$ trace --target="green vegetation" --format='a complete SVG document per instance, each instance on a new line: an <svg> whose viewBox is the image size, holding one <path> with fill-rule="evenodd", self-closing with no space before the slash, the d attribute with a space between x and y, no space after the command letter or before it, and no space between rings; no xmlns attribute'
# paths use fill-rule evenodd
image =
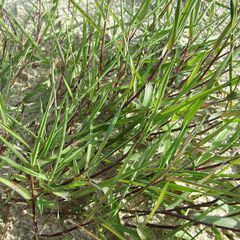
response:
<svg viewBox="0 0 240 240"><path fill-rule="evenodd" d="M224 1L200 0L173 1L169 0L146 0L138 4L135 0L120 4L117 10L113 7L114 1L108 0L94 1L94 10L75 0L70 0L65 6L68 18L63 21L57 12L58 0L49 5L40 2L32 4L33 9L28 16L31 26L27 27L2 4L1 8L0 92L0 181L9 201L26 203L32 215L35 239L66 236L74 230L84 229L91 239L154 239L154 231L163 239L197 239L197 235L207 229L215 239L220 239L224 229L235 233L240 232L240 200L239 179L240 147L239 63L240 57L239 32L240 8L237 0ZM69 215L74 220L57 233L40 233L38 219L41 214L57 214L62 222ZM195 235L188 230L195 225ZM6 166L10 167L10 172L5 173ZM27 89L20 88L28 83Z"/></svg>

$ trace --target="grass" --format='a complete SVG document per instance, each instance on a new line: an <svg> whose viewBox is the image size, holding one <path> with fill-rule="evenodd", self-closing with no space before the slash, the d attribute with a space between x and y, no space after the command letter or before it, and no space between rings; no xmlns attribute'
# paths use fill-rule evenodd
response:
<svg viewBox="0 0 240 240"><path fill-rule="evenodd" d="M202 231L210 231L213 239L220 239L225 231L240 233L239 174L240 117L239 102L239 53L239 4L237 0L225 1L180 1L145 0L140 3L134 0L126 4L120 0L117 11L112 0L94 1L94 10L75 0L69 0L64 9L67 13L67 21L57 14L59 1L54 1L49 5L40 0L32 3L32 9L27 15L31 27L27 27L8 9L6 0L1 6L0 28L1 32L0 101L0 150L1 168L0 181L8 199L13 204L17 202L26 204L33 220L34 239L68 236L75 230L85 231L90 239L154 239L154 230L163 239L196 239ZM58 232L43 233L38 219L44 214L57 215L64 228ZM6 165L10 167L11 174L4 173ZM71 220L68 225L62 222L70 216ZM228 171L235 166L239 172ZM22 89L26 84L30 85L27 90Z"/></svg>

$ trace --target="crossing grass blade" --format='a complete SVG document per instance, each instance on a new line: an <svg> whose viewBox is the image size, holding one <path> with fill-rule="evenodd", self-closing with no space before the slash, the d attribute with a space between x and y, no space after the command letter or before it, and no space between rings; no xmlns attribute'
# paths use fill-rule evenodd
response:
<svg viewBox="0 0 240 240"><path fill-rule="evenodd" d="M158 209L160 205L163 201L167 191L168 187L168 184L170 183L167 182L161 192L156 202L155 203L154 207L152 208L150 213L147 217L145 221L145 225L146 224L150 221L154 214Z"/></svg>
<svg viewBox="0 0 240 240"><path fill-rule="evenodd" d="M48 103L47 108L42 118L38 133L38 137L37 137L33 151L32 156L31 162L33 166L37 163L36 162L40 147L42 139L46 130L46 126L49 113L50 108L52 103L52 93L49 98L49 102Z"/></svg>
<svg viewBox="0 0 240 240"><path fill-rule="evenodd" d="M80 5L75 2L76 1L71 0L70 1L83 16L94 28L95 29L96 29L101 35L102 31L92 19L88 14L87 12L83 10L84 9L80 7Z"/></svg>
<svg viewBox="0 0 240 240"><path fill-rule="evenodd" d="M239 232L238 225L232 225L233 220L238 219L240 193L238 183L240 176L238 172L240 138L239 95L240 72L239 55L240 51L239 4L237 0L225 1L170 1L147 0L143 1L91 1L80 1L70 0L63 7L60 1L31 3L32 8L27 9L26 26L19 17L2 5L0 23L1 32L0 41L0 180L6 198L10 204L21 203L26 210L32 213L35 238L71 237L84 229L97 239L168 239L183 238L196 239L204 233L211 238L226 234L226 228L234 234ZM41 233L36 229L43 229L39 214L46 216L61 224L61 230L51 233ZM224 216L216 216L215 211L221 211ZM20 195L23 199L16 198L14 192Z"/></svg>
<svg viewBox="0 0 240 240"><path fill-rule="evenodd" d="M0 122L0 126L3 130L7 131L5 132L9 134L15 139L16 139L25 146L25 147L30 148L30 147L26 141L17 133L8 127L4 125L4 124Z"/></svg>

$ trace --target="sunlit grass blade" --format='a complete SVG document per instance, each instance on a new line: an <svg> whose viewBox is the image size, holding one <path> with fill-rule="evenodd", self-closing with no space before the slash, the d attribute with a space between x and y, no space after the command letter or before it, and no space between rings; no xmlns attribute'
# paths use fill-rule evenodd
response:
<svg viewBox="0 0 240 240"><path fill-rule="evenodd" d="M9 187L15 191L21 196L25 199L28 200L32 199L31 198L31 193L26 189L20 185L13 182L9 180L2 177L0 177L0 182L5 185Z"/></svg>

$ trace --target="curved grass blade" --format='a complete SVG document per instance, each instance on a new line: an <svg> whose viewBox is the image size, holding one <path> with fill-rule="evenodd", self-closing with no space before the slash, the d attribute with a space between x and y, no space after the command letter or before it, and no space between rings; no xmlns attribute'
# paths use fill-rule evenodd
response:
<svg viewBox="0 0 240 240"><path fill-rule="evenodd" d="M31 193L25 188L20 185L9 180L2 177L0 177L0 182L5 185L7 186L16 192L26 200L31 200Z"/></svg>

